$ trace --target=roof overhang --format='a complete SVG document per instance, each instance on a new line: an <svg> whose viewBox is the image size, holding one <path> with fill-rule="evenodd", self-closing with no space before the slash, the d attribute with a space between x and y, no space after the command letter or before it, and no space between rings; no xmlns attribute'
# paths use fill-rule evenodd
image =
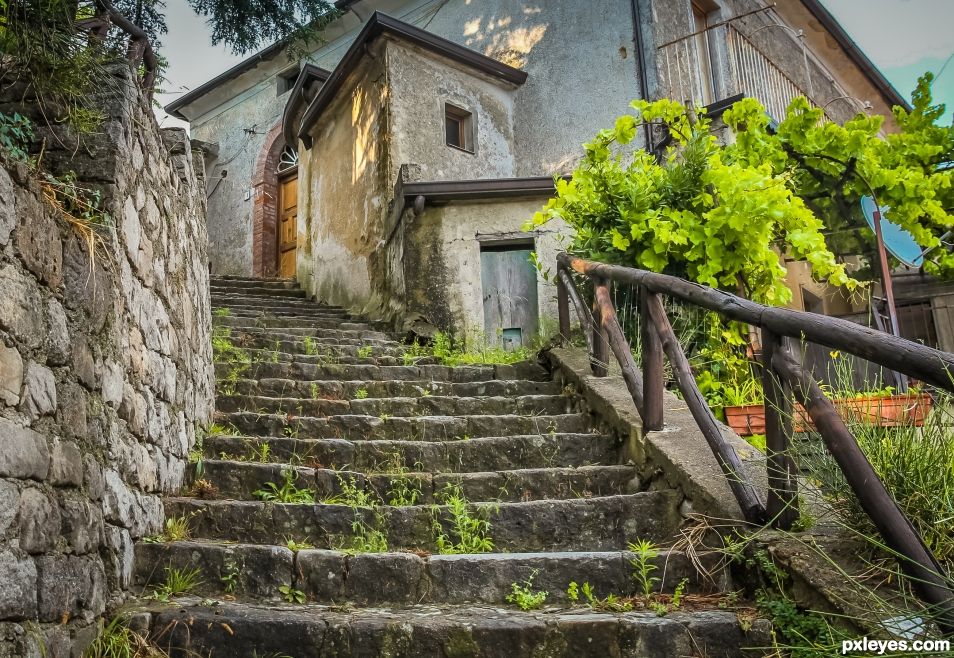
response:
<svg viewBox="0 0 954 658"><path fill-rule="evenodd" d="M910 111L911 107L909 103L890 83L833 16L822 4L819 0L801 0L803 5L833 37L851 60L855 63L881 95L885 102L890 106L900 105Z"/></svg>
<svg viewBox="0 0 954 658"><path fill-rule="evenodd" d="M377 11L368 21L306 111L297 135L307 148L311 148L310 130L334 98L365 55L370 44L381 35L389 35L466 66L492 78L515 85L522 85L527 80L527 73L448 40Z"/></svg>
<svg viewBox="0 0 954 658"><path fill-rule="evenodd" d="M322 84L326 82L331 75L330 71L311 64L306 64L302 69L292 89L288 100L283 111L282 127L283 135L286 144L297 145L297 127L307 107L317 94Z"/></svg>

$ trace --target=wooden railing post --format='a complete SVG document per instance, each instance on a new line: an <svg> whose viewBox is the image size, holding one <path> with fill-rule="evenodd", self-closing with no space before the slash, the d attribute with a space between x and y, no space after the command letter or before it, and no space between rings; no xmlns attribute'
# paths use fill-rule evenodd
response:
<svg viewBox="0 0 954 658"><path fill-rule="evenodd" d="M568 345L570 338L570 322L569 295L566 284L563 278L558 274L556 278L559 325L560 337L560 342L561 346Z"/></svg>
<svg viewBox="0 0 954 658"><path fill-rule="evenodd" d="M688 361L676 337L659 296L648 296L647 308L663 348L672 366L674 376L688 408L721 468L746 520L754 524L764 524L765 508L756 490L746 477L738 456L722 434L714 415L697 386Z"/></svg>
<svg viewBox="0 0 954 658"><path fill-rule="evenodd" d="M589 353L592 354L593 348L593 332L592 315L588 310L580 297L570 273L561 267L558 271L558 279L562 283L567 294L576 312L581 329L585 336Z"/></svg>
<svg viewBox="0 0 954 658"><path fill-rule="evenodd" d="M593 374L597 377L606 377L608 370L610 352L608 334L598 300L601 288L608 292L607 280L602 278L593 278L595 292L592 311L594 321L592 363Z"/></svg>
<svg viewBox="0 0 954 658"><path fill-rule="evenodd" d="M632 354L631 349L619 323L618 317L611 298L608 286L597 286L595 290L595 301L599 308L602 326L610 347L619 365L623 379L641 417L644 404L642 376Z"/></svg>
<svg viewBox="0 0 954 658"><path fill-rule="evenodd" d="M790 529L798 518L796 479L791 451L793 409L790 388L782 382L772 365L773 355L783 347L782 338L773 332L762 329L762 383L764 402L768 487L767 505L767 516L774 527L786 530Z"/></svg>
<svg viewBox="0 0 954 658"><path fill-rule="evenodd" d="M659 336L652 322L648 308L649 299L656 295L645 288L639 289L641 343L642 347L643 405L641 411L643 426L646 431L656 431L664 428L664 399L665 381L663 351Z"/></svg>
<svg viewBox="0 0 954 658"><path fill-rule="evenodd" d="M897 553L900 566L911 579L911 585L920 598L934 608L940 627L945 634L954 634L954 594L944 576L943 571L917 531L890 494L834 407L815 380L802 369L789 351L779 349L772 355L772 364L783 378L791 385L797 401L804 405L811 419L865 512L878 530L888 547Z"/></svg>

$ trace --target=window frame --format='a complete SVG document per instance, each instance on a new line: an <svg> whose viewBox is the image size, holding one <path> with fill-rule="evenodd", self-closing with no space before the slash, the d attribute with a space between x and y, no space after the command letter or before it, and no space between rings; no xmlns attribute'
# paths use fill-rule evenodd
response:
<svg viewBox="0 0 954 658"><path fill-rule="evenodd" d="M476 154L477 133L476 128L476 114L472 111L450 102L444 101L443 106L443 134L445 146L470 154ZM451 143L448 139L449 121L455 121L458 126L457 131L460 145Z"/></svg>

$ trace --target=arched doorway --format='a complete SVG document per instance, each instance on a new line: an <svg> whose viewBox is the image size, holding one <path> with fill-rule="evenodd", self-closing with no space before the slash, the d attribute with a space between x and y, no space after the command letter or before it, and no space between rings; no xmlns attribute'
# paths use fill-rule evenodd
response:
<svg viewBox="0 0 954 658"><path fill-rule="evenodd" d="M279 123L266 136L252 180L254 192L252 255L253 275L260 277L275 277L294 278L296 273L297 243L297 172L298 158L297 149L291 145L286 145L282 136L282 127Z"/></svg>

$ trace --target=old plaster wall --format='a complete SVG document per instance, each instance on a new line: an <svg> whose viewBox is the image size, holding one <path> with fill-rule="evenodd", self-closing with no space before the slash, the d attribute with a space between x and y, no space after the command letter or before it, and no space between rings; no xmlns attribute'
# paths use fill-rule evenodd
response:
<svg viewBox="0 0 954 658"><path fill-rule="evenodd" d="M262 191L253 189L252 179L260 154L269 145L265 142L269 132L280 119L288 94L278 95L275 81L252 96L202 123L193 127L192 136L200 140L214 142L218 147L218 156L210 164L207 176L208 211L207 220L208 231L213 247L210 251L211 270L217 274L252 276L253 212L256 194Z"/></svg>
<svg viewBox="0 0 954 658"><path fill-rule="evenodd" d="M526 198L473 202L457 202L442 206L425 208L421 215L415 216L410 211L406 213L402 229L403 271L407 316L456 335L481 336L484 328L483 293L481 282L480 248L482 240L527 237L519 229L543 204L544 198ZM556 256L561 250L560 235L567 233L563 221L556 220L532 234L536 251L544 270L537 275L538 305L542 334L554 327L557 314L556 289L554 283L545 279L544 272L556 272Z"/></svg>
<svg viewBox="0 0 954 658"><path fill-rule="evenodd" d="M365 59L323 115L313 134L314 147L303 153L299 164L299 193L298 222L299 234L298 279L309 293L328 303L341 305L357 312L374 311L383 301L375 296L372 281L373 259L384 255L378 249L385 239L385 220L388 210L388 194L393 184L390 157L387 69L383 44L379 41L374 49L374 56Z"/></svg>
<svg viewBox="0 0 954 658"><path fill-rule="evenodd" d="M127 65L116 70L115 89L102 99L108 118L100 134L89 137L74 153L75 139L58 130L63 146L46 131L46 166L56 174L75 169L81 183L101 191L113 223L99 232L92 254L83 236L43 199L36 178L21 165L0 171L0 385L0 656L62 657L78 655L96 632L95 620L109 602L119 600L131 584L133 541L160 529L164 517L160 494L180 488L198 425L210 420L213 400L206 239L201 165L194 163L187 135L182 130L160 130ZM22 111L37 113L30 103Z"/></svg>
<svg viewBox="0 0 954 658"><path fill-rule="evenodd" d="M516 173L514 136L513 131L514 87L508 84L490 80L470 69L397 41L388 40L387 55L391 120L390 150L392 160L397 164L416 164L422 180L460 180L514 177ZM445 142L444 115L446 102L473 113L475 124L475 141L473 153L447 146Z"/></svg>
<svg viewBox="0 0 954 658"><path fill-rule="evenodd" d="M409 2L379 0L358 3L353 10L365 20L376 7L395 17L529 72L528 82L515 92L512 111L514 140L518 146L510 163L500 162L488 167L484 176L535 176L570 170L581 153L580 145L626 110L630 100L638 95L637 62L634 56L633 22L629 0L601 0L598 12L585 2L526 2L515 0L417 0ZM276 75L292 63L282 55L228 85L229 93L212 93L223 100L192 120L191 129L195 138L220 145L218 159L209 165L209 226L213 272L251 275L252 200L246 198L265 134L278 121L286 96L276 96ZM333 69L362 26L351 13L344 20L354 27L348 31L330 30L328 40L304 59L324 68ZM436 89L425 83L414 91L417 96L430 94L430 105L436 106ZM322 167L338 167L336 159L323 161ZM454 170L451 158L444 173L451 178ZM430 129L416 136L426 139L434 133ZM220 170L226 169L229 175L220 181ZM444 134L438 123L437 138Z"/></svg>

